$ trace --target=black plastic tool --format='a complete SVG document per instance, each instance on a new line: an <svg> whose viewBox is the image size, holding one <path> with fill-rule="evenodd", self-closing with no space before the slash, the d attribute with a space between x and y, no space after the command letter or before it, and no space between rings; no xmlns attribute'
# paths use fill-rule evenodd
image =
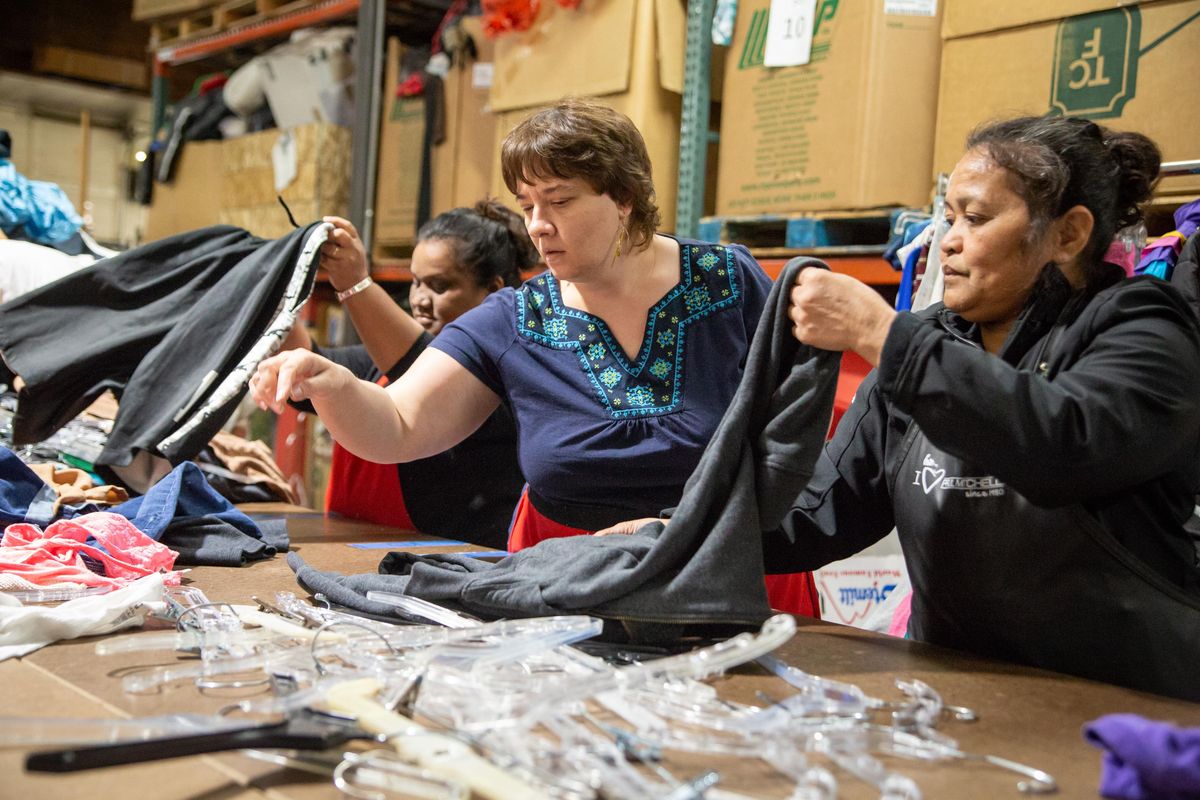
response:
<svg viewBox="0 0 1200 800"><path fill-rule="evenodd" d="M30 772L67 772L248 748L281 748L297 750L326 750L356 739L373 739L377 737L358 728L353 721L309 709L303 709L276 723L256 724L241 728L216 732L133 741L34 753L27 757L25 767Z"/></svg>

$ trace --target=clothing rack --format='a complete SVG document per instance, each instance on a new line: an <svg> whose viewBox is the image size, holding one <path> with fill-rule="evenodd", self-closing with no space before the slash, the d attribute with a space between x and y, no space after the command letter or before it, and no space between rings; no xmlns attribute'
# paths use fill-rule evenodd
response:
<svg viewBox="0 0 1200 800"><path fill-rule="evenodd" d="M1169 176L1195 174L1200 174L1200 159L1178 161L1162 163L1160 167L1160 175L1165 176Z"/></svg>

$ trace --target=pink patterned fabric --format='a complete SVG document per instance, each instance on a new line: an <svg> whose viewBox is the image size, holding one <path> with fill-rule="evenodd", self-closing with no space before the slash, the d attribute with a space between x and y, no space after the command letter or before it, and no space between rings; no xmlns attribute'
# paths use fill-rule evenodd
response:
<svg viewBox="0 0 1200 800"><path fill-rule="evenodd" d="M42 531L37 525L18 523L8 526L0 543L0 570L40 586L47 586L67 582L92 586L122 587L145 575L162 571L165 585L179 585L181 573L172 570L177 553L141 532L126 517L106 512L97 512L73 519L56 521ZM89 569L84 556L103 566L103 576ZM89 537L94 538L97 546L87 544Z"/></svg>

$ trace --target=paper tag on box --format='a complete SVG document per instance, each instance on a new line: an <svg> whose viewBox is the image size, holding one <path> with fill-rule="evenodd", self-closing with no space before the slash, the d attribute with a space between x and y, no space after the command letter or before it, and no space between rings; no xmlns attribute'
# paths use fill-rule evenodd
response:
<svg viewBox="0 0 1200 800"><path fill-rule="evenodd" d="M493 62L478 62L473 65L472 74L472 88L491 88L493 81Z"/></svg>
<svg viewBox="0 0 1200 800"><path fill-rule="evenodd" d="M937 0L884 0L884 13L890 15L925 16L934 17L937 13Z"/></svg>
<svg viewBox="0 0 1200 800"><path fill-rule="evenodd" d="M816 0L772 0L770 9L764 57L764 67L781 67L808 64L811 54Z"/></svg>

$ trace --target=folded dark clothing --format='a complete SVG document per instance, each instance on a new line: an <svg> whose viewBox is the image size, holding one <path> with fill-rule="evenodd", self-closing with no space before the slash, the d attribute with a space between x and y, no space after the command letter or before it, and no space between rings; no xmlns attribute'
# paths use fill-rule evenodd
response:
<svg viewBox="0 0 1200 800"><path fill-rule="evenodd" d="M272 538L278 538L280 526L286 523L276 520L258 524L264 539L251 537L227 522L214 516L175 518L161 535L160 541L179 553L176 563L183 566L241 566L247 563L273 557L278 551L287 549L286 529L283 530L283 547L279 548L268 539L268 529Z"/></svg>
<svg viewBox="0 0 1200 800"><path fill-rule="evenodd" d="M1200 728L1185 728L1133 714L1108 714L1084 726L1084 737L1088 742L1104 751L1100 788L1102 797L1124 800L1200 800Z"/></svg>
<svg viewBox="0 0 1200 800"><path fill-rule="evenodd" d="M810 478L830 420L840 355L800 345L793 336L788 316L789 290L801 268L826 268L820 261L793 259L773 288L747 358L745 373L730 406L688 482L669 526L654 522L631 536L579 536L546 540L493 564L452 557L387 557L387 569L407 570L409 575L344 577L316 572L344 598L335 601L350 606L360 601L353 596L365 587L383 588L438 602L454 601L469 611L488 618L584 613L623 621L629 629L654 630L654 623L676 626L758 626L770 613L765 591L761 531L776 528L789 505ZM295 570L303 562L288 560Z"/></svg>

